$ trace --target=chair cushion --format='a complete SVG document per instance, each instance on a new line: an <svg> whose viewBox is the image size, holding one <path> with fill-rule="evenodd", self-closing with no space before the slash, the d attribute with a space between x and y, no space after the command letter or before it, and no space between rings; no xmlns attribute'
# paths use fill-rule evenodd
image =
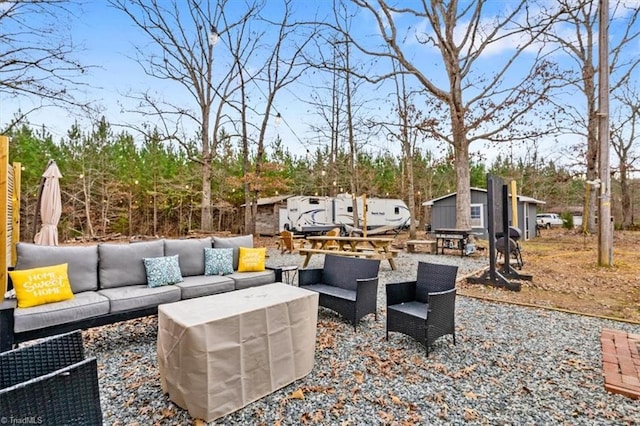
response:
<svg viewBox="0 0 640 426"><path fill-rule="evenodd" d="M313 291L346 300L355 301L357 294L355 290L349 290L342 288L330 285L322 284L313 284L300 287L308 290Z"/></svg>
<svg viewBox="0 0 640 426"><path fill-rule="evenodd" d="M65 263L69 264L67 272L72 291L76 293L98 289L98 245L80 246L43 246L27 243L19 243L16 245L17 255L16 270L27 269L38 267L56 265Z"/></svg>
<svg viewBox="0 0 640 426"><path fill-rule="evenodd" d="M388 310L392 310L406 314L412 316L426 320L427 318L429 305L428 304L415 301L392 305L387 307Z"/></svg>
<svg viewBox="0 0 640 426"><path fill-rule="evenodd" d="M17 303L19 308L25 308L72 299L74 296L69 281L67 273L68 263L64 264L28 269L9 271L10 276L16 293Z"/></svg>
<svg viewBox="0 0 640 426"><path fill-rule="evenodd" d="M206 248L204 251L204 258L205 266L204 275L227 275L234 272L233 265L233 248Z"/></svg>
<svg viewBox="0 0 640 426"><path fill-rule="evenodd" d="M20 332L44 328L50 326L62 324L99 316L109 313L110 304L108 299L93 291L87 291L74 294L74 299L27 308L17 308L14 312L14 332Z"/></svg>
<svg viewBox="0 0 640 426"><path fill-rule="evenodd" d="M175 284L183 281L179 264L179 255L174 255L172 256L168 256L149 258L144 258L143 261L145 267L147 280L147 285L150 287L159 287L161 286Z"/></svg>
<svg viewBox="0 0 640 426"><path fill-rule="evenodd" d="M237 272L260 272L265 270L265 266L266 248L255 248L239 247L239 258Z"/></svg>
<svg viewBox="0 0 640 426"><path fill-rule="evenodd" d="M183 277L195 275L203 275L205 270L204 249L212 247L212 242L210 237L199 239L164 239L164 256L179 255L179 261L181 273Z"/></svg>
<svg viewBox="0 0 640 426"><path fill-rule="evenodd" d="M188 299L231 291L235 290L235 281L227 276L213 275L209 276L202 275L196 276L184 277L184 281L175 285L175 286L181 289L181 299Z"/></svg>
<svg viewBox="0 0 640 426"><path fill-rule="evenodd" d="M147 284L146 272L142 258L160 257L164 256L164 245L163 240L153 241L140 242L125 244L101 243L98 248L100 262L99 269L99 277L100 289L112 288L125 286Z"/></svg>
<svg viewBox="0 0 640 426"><path fill-rule="evenodd" d="M244 247L253 248L253 235L248 235L233 237L213 237L213 248L233 248L233 267L236 271L238 268L239 247Z"/></svg>

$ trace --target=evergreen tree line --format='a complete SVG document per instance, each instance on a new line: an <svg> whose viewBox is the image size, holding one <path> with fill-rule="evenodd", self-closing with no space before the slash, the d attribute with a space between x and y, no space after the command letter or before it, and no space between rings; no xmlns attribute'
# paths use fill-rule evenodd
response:
<svg viewBox="0 0 640 426"><path fill-rule="evenodd" d="M100 237L116 234L179 237L198 231L202 189L200 165L197 160L188 158L183 149L152 136L137 144L128 132L115 133L106 120L102 119L88 132L74 125L61 140L56 141L45 131L38 131L25 124L10 134L10 162L21 162L21 240L31 241L40 223L34 223L38 191L48 159L55 160L63 176L61 183L63 210L59 227L61 242L75 238ZM333 195L349 190L349 153L339 150L335 162L330 165L328 148L321 148L301 156L294 155L277 139L263 156L263 174L259 185L262 197L288 194L295 195ZM584 194L584 180L573 178L570 171L534 154L524 159L513 160L499 157L488 167L479 160L471 161L471 187L486 188L486 173L496 174L507 180L516 179L519 193L547 202L542 209L559 208L581 204ZM211 180L215 231L243 232L244 183L252 171L244 172L240 141L222 133ZM357 155L356 178L362 191L371 197L408 198L406 168L400 154L362 152ZM417 149L412 155L416 204L456 191L456 179L452 153L437 158L432 152Z"/></svg>

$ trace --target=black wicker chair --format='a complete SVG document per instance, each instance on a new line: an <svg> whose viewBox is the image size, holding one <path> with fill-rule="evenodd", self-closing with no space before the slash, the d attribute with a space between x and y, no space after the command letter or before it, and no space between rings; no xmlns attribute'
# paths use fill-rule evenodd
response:
<svg viewBox="0 0 640 426"><path fill-rule="evenodd" d="M51 338L35 344L8 351L0 354L0 415L4 419L34 423L44 425L102 425L102 416L99 393L96 358L85 359L81 331L75 331Z"/></svg>
<svg viewBox="0 0 640 426"><path fill-rule="evenodd" d="M324 268L317 268L301 269L298 274L300 287L319 293L319 305L328 308L337 312L345 318L356 328L357 324L362 317L373 312L377 321L377 301L378 273L380 260L356 258L332 255L325 255Z"/></svg>
<svg viewBox="0 0 640 426"><path fill-rule="evenodd" d="M455 306L457 266L418 262L417 281L387 284L386 289L387 302L386 339L388 340L390 331L399 332L411 336L425 346L428 357L429 348L437 338L448 334L452 335L455 345Z"/></svg>

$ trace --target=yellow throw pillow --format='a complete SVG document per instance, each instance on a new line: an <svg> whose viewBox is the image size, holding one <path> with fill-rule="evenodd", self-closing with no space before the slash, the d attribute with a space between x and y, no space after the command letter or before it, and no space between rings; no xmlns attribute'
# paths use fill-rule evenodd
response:
<svg viewBox="0 0 640 426"><path fill-rule="evenodd" d="M238 272L257 272L265 270L265 266L266 248L253 248L239 247L239 255Z"/></svg>
<svg viewBox="0 0 640 426"><path fill-rule="evenodd" d="M24 308L71 299L74 297L67 274L68 264L64 264L30 269L9 271L10 276L14 287L19 308Z"/></svg>

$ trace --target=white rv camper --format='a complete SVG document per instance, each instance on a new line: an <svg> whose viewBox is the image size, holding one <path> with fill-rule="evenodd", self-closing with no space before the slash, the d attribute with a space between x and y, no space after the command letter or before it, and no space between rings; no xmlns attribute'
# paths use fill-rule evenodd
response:
<svg viewBox="0 0 640 426"><path fill-rule="evenodd" d="M351 194L342 194L336 197L300 196L294 196L287 199L287 208L286 215L280 215L283 221L280 225L281 229L287 229L299 233L321 233L336 227L344 225L353 226L353 208ZM405 202L399 199L366 198L367 212L366 223L367 229L373 229L384 226L394 226L398 228L408 226L410 217L409 210ZM363 215L363 197L357 197L357 208L360 226L364 226Z"/></svg>

